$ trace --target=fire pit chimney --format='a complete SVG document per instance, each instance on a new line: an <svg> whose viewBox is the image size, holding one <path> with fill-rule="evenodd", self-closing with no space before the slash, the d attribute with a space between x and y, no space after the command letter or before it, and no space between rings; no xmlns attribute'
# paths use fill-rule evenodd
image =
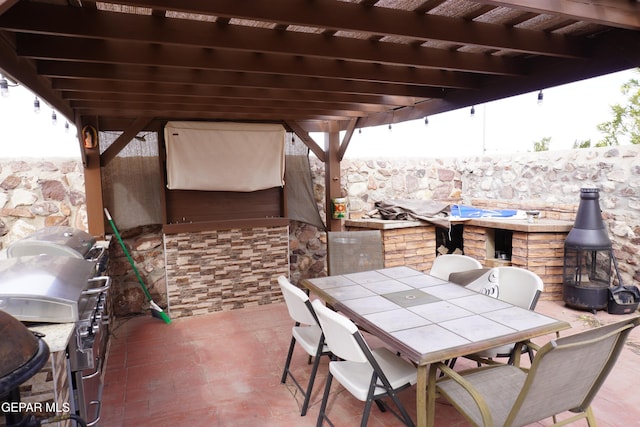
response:
<svg viewBox="0 0 640 427"><path fill-rule="evenodd" d="M602 217L599 202L599 190L595 188L582 188L580 195L581 200L578 209L574 226L568 235L565 242L565 246L570 246L595 249L604 248L610 248L612 244L605 227Z"/></svg>
<svg viewBox="0 0 640 427"><path fill-rule="evenodd" d="M563 280L563 297L566 305L574 308L595 311L607 308L608 292L611 283L612 263L613 263L612 244L605 227L599 204L599 190L595 188L581 188L580 201L573 229L569 233L565 241L565 246Z"/></svg>

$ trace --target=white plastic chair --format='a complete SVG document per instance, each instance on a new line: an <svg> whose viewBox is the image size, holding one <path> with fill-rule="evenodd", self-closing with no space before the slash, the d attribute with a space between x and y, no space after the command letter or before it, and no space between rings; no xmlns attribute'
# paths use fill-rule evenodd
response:
<svg viewBox="0 0 640 427"><path fill-rule="evenodd" d="M314 300L313 306L325 335L326 342L333 355L339 359L330 361L326 385L318 418L317 427L321 427L325 419L333 426L326 413L327 404L333 377L358 400L365 402L365 406L361 422L361 427L366 426L373 401L379 402L405 424L412 427L414 423L397 396L398 392L416 383L417 379L417 369L410 363L386 348L380 348L371 350L355 324L344 316L323 305L319 300ZM390 397L400 413L395 412L380 399L384 397Z"/></svg>
<svg viewBox="0 0 640 427"><path fill-rule="evenodd" d="M536 274L528 270L519 267L509 266L498 267L499 293L498 299L505 301L525 309L534 310L540 295L544 288L542 279ZM509 363L513 363L513 351L516 343L493 348L485 351L476 353L469 357L477 360L480 358L492 359L496 357L509 357ZM530 360L533 360L533 353L531 349L525 346L522 350L529 353Z"/></svg>
<svg viewBox="0 0 640 427"><path fill-rule="evenodd" d="M457 254L444 254L436 257L429 273L430 275L444 280L448 280L451 273L483 268L481 263L477 260L469 256Z"/></svg>
<svg viewBox="0 0 640 427"><path fill-rule="evenodd" d="M320 359L324 355L331 357L330 352L324 341L324 337L308 295L299 288L294 285L284 276L279 276L278 281L291 318L296 322L292 330L292 337L282 377L281 383L285 383L288 375L303 395L304 399L301 411L301 416L306 415ZM294 376L290 369L291 358L297 341L309 356L313 358L313 364L308 384L306 389L301 386Z"/></svg>

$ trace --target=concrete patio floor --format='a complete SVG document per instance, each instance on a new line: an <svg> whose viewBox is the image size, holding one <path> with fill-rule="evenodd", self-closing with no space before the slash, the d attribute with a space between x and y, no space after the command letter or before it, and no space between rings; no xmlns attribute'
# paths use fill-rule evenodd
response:
<svg viewBox="0 0 640 427"><path fill-rule="evenodd" d="M315 426L327 370L327 358L321 362L308 414L303 418L298 413L303 399L290 381L281 385L280 380L290 339L292 322L283 303L274 304L173 320L169 325L149 315L118 320L114 325L107 362L100 427L155 426L226 427L265 426L282 427ZM600 427L640 426L640 407L638 400L640 381L640 328L635 328L614 369L592 405ZM537 311L571 323L572 330L563 331L563 335L624 319L623 315L611 315L601 310L594 316L590 312L568 309L562 302L539 301ZM334 381L328 411L335 426L359 426L363 405ZM451 427L470 425L449 405L440 401L436 408L436 425ZM298 378L306 384L310 370L306 354L297 346L292 363ZM374 405L368 426L373 427L402 425L392 414L380 412ZM401 398L415 421L415 387L401 392ZM460 360L455 369L462 369L470 361ZM536 342L543 343L553 337L540 337ZM549 425L551 420L546 420L536 426ZM375 338L369 337L371 346L375 346ZM574 425L587 425L584 421Z"/></svg>

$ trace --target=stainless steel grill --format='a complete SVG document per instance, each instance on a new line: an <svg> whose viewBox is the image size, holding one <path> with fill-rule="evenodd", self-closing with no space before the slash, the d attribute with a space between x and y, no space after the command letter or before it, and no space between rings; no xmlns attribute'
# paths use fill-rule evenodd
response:
<svg viewBox="0 0 640 427"><path fill-rule="evenodd" d="M72 375L75 412L86 421L88 426L96 426L100 418L100 413L104 363L106 355L109 332L108 292L111 282L110 278L104 275L108 261L108 248L96 245L96 239L85 232L68 227L55 226L42 229L24 239L17 241L7 248L8 259L0 261L0 308L21 321L32 323L76 323L68 347L68 362Z"/></svg>

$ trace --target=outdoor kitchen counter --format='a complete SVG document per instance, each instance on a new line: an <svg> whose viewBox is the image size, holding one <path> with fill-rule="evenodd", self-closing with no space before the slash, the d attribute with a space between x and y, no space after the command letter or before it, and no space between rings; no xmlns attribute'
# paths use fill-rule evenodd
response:
<svg viewBox="0 0 640 427"><path fill-rule="evenodd" d="M529 233L569 232L573 226L573 221L567 221L548 219L539 219L532 223L524 219L486 218L454 220L436 218L429 221L397 220L369 219L353 219L345 220L344 225L348 228L360 228L386 230L405 228L419 227L431 224L441 227L448 228L452 225L458 224L489 228L499 229Z"/></svg>
<svg viewBox="0 0 640 427"><path fill-rule="evenodd" d="M29 331L40 333L44 335L43 339L47 344L51 353L62 351L65 351L75 326L75 323L48 323L28 325Z"/></svg>

